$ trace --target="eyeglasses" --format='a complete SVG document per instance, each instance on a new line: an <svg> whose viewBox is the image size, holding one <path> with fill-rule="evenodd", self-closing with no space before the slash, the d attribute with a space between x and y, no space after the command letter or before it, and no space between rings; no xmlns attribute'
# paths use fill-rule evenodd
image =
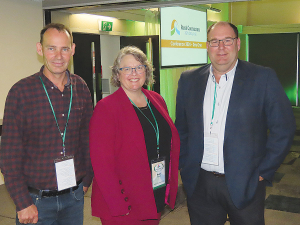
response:
<svg viewBox="0 0 300 225"><path fill-rule="evenodd" d="M129 75L132 74L133 70L133 68L136 72L136 73L140 74L144 72L146 68L146 65L138 65L140 66L132 67L127 67L119 68L120 71L124 72L125 75Z"/></svg>
<svg viewBox="0 0 300 225"><path fill-rule="evenodd" d="M235 38L236 39L238 38L236 37L234 38L226 38L221 40L215 39L208 41L209 42L209 46L212 47L218 47L220 42L222 41L225 47L226 46L231 46L233 43Z"/></svg>

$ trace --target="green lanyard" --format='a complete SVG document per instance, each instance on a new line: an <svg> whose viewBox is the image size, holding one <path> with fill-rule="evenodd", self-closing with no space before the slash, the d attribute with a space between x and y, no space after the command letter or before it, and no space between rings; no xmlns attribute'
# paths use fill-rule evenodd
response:
<svg viewBox="0 0 300 225"><path fill-rule="evenodd" d="M216 100L217 96L216 88L217 84L216 80L215 82L215 86L214 95L213 107L212 114L211 125L210 123L211 127L213 125L213 121L215 109Z"/></svg>
<svg viewBox="0 0 300 225"><path fill-rule="evenodd" d="M143 94L144 96L148 106L154 119L156 125L156 129L155 126L153 124L145 114L141 111L139 107L137 107L133 101L128 97L131 102L142 114L149 122L152 126L155 132L157 141L157 154L159 159L159 129L158 124L150 105L147 100L146 95L145 97L144 92Z"/></svg>
<svg viewBox="0 0 300 225"><path fill-rule="evenodd" d="M72 84L70 85L71 93L69 108L68 113L67 119L63 135L62 133L59 127L59 126L54 109L53 110L53 106L47 91L43 81L41 77L39 77L41 81L46 94L48 98L48 100L52 110L56 123L57 126L61 136L63 145L63 153L65 157L65 141L66 131L67 127L70 114L72 103Z"/></svg>

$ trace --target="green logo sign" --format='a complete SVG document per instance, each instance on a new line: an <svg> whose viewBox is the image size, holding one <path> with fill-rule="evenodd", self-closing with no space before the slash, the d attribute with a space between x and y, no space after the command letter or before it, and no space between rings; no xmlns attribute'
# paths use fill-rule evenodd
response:
<svg viewBox="0 0 300 225"><path fill-rule="evenodd" d="M102 31L112 31L113 23L114 22L102 21L101 28Z"/></svg>

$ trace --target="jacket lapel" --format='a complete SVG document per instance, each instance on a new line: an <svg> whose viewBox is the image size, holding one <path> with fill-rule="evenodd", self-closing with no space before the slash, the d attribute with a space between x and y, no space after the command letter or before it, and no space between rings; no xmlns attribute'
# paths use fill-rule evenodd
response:
<svg viewBox="0 0 300 225"><path fill-rule="evenodd" d="M210 64L205 70L203 74L204 75L198 75L197 77L197 81L194 82L194 85L198 85L195 87L190 89L195 91L195 93L193 93L193 96L191 96L196 102L193 103L195 110L194 109L195 114L194 115L198 121L199 126L199 131L202 131L202 135L200 136L203 136L204 127L203 116L203 105L205 94L207 83L207 81L209 76Z"/></svg>
<svg viewBox="0 0 300 225"><path fill-rule="evenodd" d="M242 68L243 66L243 62L239 60L236 70L234 79L231 93L228 108L226 122L225 132L224 143L230 132L229 129L231 128L235 121L235 115L241 104L242 99L242 93L245 87L246 82L246 75L245 70L244 72Z"/></svg>
<svg viewBox="0 0 300 225"><path fill-rule="evenodd" d="M135 144L138 150L139 151L144 154L147 154L146 150L145 152L146 147L145 143L143 130L138 118L138 117L129 99L123 89L120 87L118 90L120 106L121 111L118 113L121 113L124 124L128 133L127 135L128 135L131 141L131 143Z"/></svg>

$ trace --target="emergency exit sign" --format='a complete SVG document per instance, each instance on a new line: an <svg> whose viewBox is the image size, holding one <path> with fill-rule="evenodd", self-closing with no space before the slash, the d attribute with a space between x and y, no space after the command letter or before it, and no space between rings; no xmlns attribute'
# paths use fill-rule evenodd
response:
<svg viewBox="0 0 300 225"><path fill-rule="evenodd" d="M113 22L106 21L102 21L101 26L101 30L104 31L112 31Z"/></svg>

